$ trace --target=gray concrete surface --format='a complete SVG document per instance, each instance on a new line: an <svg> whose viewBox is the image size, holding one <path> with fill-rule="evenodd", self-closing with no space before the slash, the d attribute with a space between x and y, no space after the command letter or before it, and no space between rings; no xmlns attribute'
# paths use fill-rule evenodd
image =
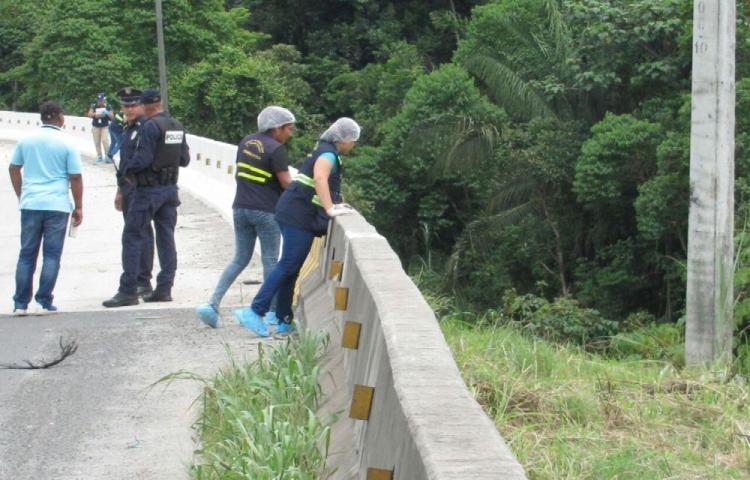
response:
<svg viewBox="0 0 750 480"><path fill-rule="evenodd" d="M6 247L0 251L0 364L54 355L59 335L76 339L80 346L76 354L52 369L36 371L0 370L0 480L116 479L185 479L195 445L190 428L198 411L189 408L200 392L199 382L175 382L165 390L161 385L149 391L148 387L165 375L182 370L208 375L227 363L227 345L239 360L254 358L258 340L234 322L230 309L251 299L259 287L242 285L240 279L261 279L260 258L256 258L224 298L221 329L209 330L193 318L191 308L208 298L224 266L233 254L234 233L222 214L182 189L177 229L178 267L172 303L147 304L110 310L102 308L101 302L115 293L121 269L120 258L121 214L113 209L115 186L112 165L94 165L85 139L78 139L84 159L84 222L75 238L66 238L60 275L55 290L55 303L63 313L44 317L12 317L15 266L20 242L20 216L6 169L14 139L23 133L0 131L0 185L0 203L3 207L0 240Z"/></svg>
<svg viewBox="0 0 750 480"><path fill-rule="evenodd" d="M226 346L238 360L253 358L257 350L257 340L236 324L212 331L195 321L190 310L151 310L73 313L34 317L0 316L0 364L55 356L59 336L78 341L78 351L56 367L44 370L0 370L0 480L86 480L179 479L188 478L187 466L191 463L194 444L190 427L196 417L197 409L190 406L200 393L200 382L180 381L148 388L164 376L183 370L206 376L228 362Z"/></svg>

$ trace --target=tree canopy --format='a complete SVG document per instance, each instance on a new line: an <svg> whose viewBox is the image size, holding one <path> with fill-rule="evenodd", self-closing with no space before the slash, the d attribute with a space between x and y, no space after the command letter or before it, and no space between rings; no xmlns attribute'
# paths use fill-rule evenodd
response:
<svg viewBox="0 0 750 480"><path fill-rule="evenodd" d="M642 310L660 319L674 321L683 314L687 227L692 4L690 0L338 0L330 2L304 2L297 0L170 0L163 3L171 110L192 132L233 143L255 128L255 118L262 107L276 102L293 110L299 120L298 133L291 144L292 157L300 161L326 123L342 115L352 116L364 126L361 144L346 161L348 201L361 209L409 265L429 257L431 266L443 272L440 288L478 307L497 307L506 291L572 298L616 322ZM98 90L112 94L123 85L157 86L154 4L146 0L0 1L0 101L6 109L33 111L46 99L59 100L70 114L82 114ZM737 226L747 223L750 157L750 4L737 2ZM750 276L737 276L740 303L749 289ZM750 308L738 308L738 322L748 322Z"/></svg>

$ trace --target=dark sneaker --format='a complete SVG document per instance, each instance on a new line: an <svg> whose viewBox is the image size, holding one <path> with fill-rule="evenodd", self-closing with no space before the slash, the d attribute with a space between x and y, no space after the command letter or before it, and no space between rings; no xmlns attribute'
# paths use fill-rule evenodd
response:
<svg viewBox="0 0 750 480"><path fill-rule="evenodd" d="M113 308L126 306L130 306L139 304L139 300L137 295L129 295L119 292L113 297L103 302L102 305L107 308Z"/></svg>
<svg viewBox="0 0 750 480"><path fill-rule="evenodd" d="M152 293L143 296L143 301L148 303L157 302L172 302L173 300L169 292L161 292L155 289Z"/></svg>
<svg viewBox="0 0 750 480"><path fill-rule="evenodd" d="M141 286L137 286L137 295L140 297L144 297L149 295L153 293L153 288L149 285L145 285Z"/></svg>

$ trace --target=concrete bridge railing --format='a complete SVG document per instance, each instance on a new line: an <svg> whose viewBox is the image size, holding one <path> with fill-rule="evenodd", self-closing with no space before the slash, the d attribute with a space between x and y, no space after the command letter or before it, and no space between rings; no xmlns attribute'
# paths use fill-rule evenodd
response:
<svg viewBox="0 0 750 480"><path fill-rule="evenodd" d="M326 331L331 339L329 355L321 377L325 402L322 413L339 413L340 419L333 427L330 463L336 468L335 479L465 480L524 479L524 471L490 420L466 388L432 311L403 269L398 258L386 241L358 214L339 218L329 226L329 235L315 246L306 265L298 302L298 317L309 329ZM192 161L189 167L181 171L179 185L218 210L231 223L231 206L235 186L232 171L236 153L236 146L188 134ZM38 125L39 114L0 111L0 142L13 142ZM83 155L95 156L89 118L66 116L65 130L73 136Z"/></svg>
<svg viewBox="0 0 750 480"><path fill-rule="evenodd" d="M327 331L331 341L330 353L323 373L324 413L339 413L340 417L332 432L331 460L338 468L334 478L422 480L525 479L524 471L490 420L466 388L432 311L415 285L402 269L400 261L387 242L364 218L357 214L338 218L329 226L329 234L307 261L313 264L300 286L298 316L309 329Z"/></svg>

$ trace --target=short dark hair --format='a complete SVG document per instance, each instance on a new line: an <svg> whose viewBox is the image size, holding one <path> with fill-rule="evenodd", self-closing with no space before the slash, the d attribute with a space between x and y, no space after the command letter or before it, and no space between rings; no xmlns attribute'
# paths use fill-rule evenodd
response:
<svg viewBox="0 0 750 480"><path fill-rule="evenodd" d="M43 103L40 107L40 113L42 121L46 123L53 121L59 118L63 113L63 109L59 105L52 101L48 101Z"/></svg>

